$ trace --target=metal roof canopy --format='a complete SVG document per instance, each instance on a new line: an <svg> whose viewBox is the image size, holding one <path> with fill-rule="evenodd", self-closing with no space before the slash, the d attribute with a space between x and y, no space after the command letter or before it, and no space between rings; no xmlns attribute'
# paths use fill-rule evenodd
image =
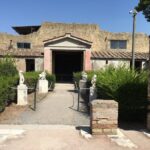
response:
<svg viewBox="0 0 150 150"><path fill-rule="evenodd" d="M21 35L25 35L38 31L38 29L42 26L14 26L12 28L19 34Z"/></svg>

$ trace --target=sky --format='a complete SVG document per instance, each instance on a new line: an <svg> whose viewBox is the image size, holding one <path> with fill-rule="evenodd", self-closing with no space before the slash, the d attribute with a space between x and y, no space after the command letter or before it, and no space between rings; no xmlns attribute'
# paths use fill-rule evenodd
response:
<svg viewBox="0 0 150 150"><path fill-rule="evenodd" d="M137 5L139 0L0 0L0 32L5 32L15 34L15 31L10 27L15 26L38 25L39 25L43 22L51 22L72 23L81 23L98 24L102 30L106 30L112 32L132 32L132 17L129 13L130 9L131 10ZM136 19L136 32L142 32L150 34L150 22L147 22L142 13L138 13Z"/></svg>

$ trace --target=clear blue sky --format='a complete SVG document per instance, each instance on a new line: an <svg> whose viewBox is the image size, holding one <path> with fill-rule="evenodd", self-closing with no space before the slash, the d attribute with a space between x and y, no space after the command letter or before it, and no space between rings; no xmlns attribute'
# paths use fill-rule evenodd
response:
<svg viewBox="0 0 150 150"><path fill-rule="evenodd" d="M129 12L137 4L139 0L0 0L0 32L16 33L11 29L11 26L35 25L38 25L45 21L52 22L78 23L94 23L99 25L102 29L114 32L132 32L132 18ZM144 17L141 13L137 15L137 27L136 32L144 32L150 35L150 23L146 22Z"/></svg>

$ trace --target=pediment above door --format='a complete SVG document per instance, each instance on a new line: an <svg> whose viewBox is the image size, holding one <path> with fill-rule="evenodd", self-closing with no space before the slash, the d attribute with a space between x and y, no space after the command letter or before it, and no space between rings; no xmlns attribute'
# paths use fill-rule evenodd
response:
<svg viewBox="0 0 150 150"><path fill-rule="evenodd" d="M81 48L82 49L90 49L92 44L92 42L79 38L74 36L69 33L66 34L62 36L47 40L43 41L44 43L44 47L56 48L61 48L66 49L64 48L69 49L67 48L77 49Z"/></svg>

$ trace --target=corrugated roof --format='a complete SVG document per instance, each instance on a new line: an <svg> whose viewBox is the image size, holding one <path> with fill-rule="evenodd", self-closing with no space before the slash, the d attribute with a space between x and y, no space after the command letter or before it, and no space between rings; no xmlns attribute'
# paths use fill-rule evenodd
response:
<svg viewBox="0 0 150 150"><path fill-rule="evenodd" d="M105 51L93 51L92 54L91 58L94 59L132 59L132 53L130 52L118 50L117 51L107 50ZM149 58L149 53L135 52L135 59L148 60Z"/></svg>

